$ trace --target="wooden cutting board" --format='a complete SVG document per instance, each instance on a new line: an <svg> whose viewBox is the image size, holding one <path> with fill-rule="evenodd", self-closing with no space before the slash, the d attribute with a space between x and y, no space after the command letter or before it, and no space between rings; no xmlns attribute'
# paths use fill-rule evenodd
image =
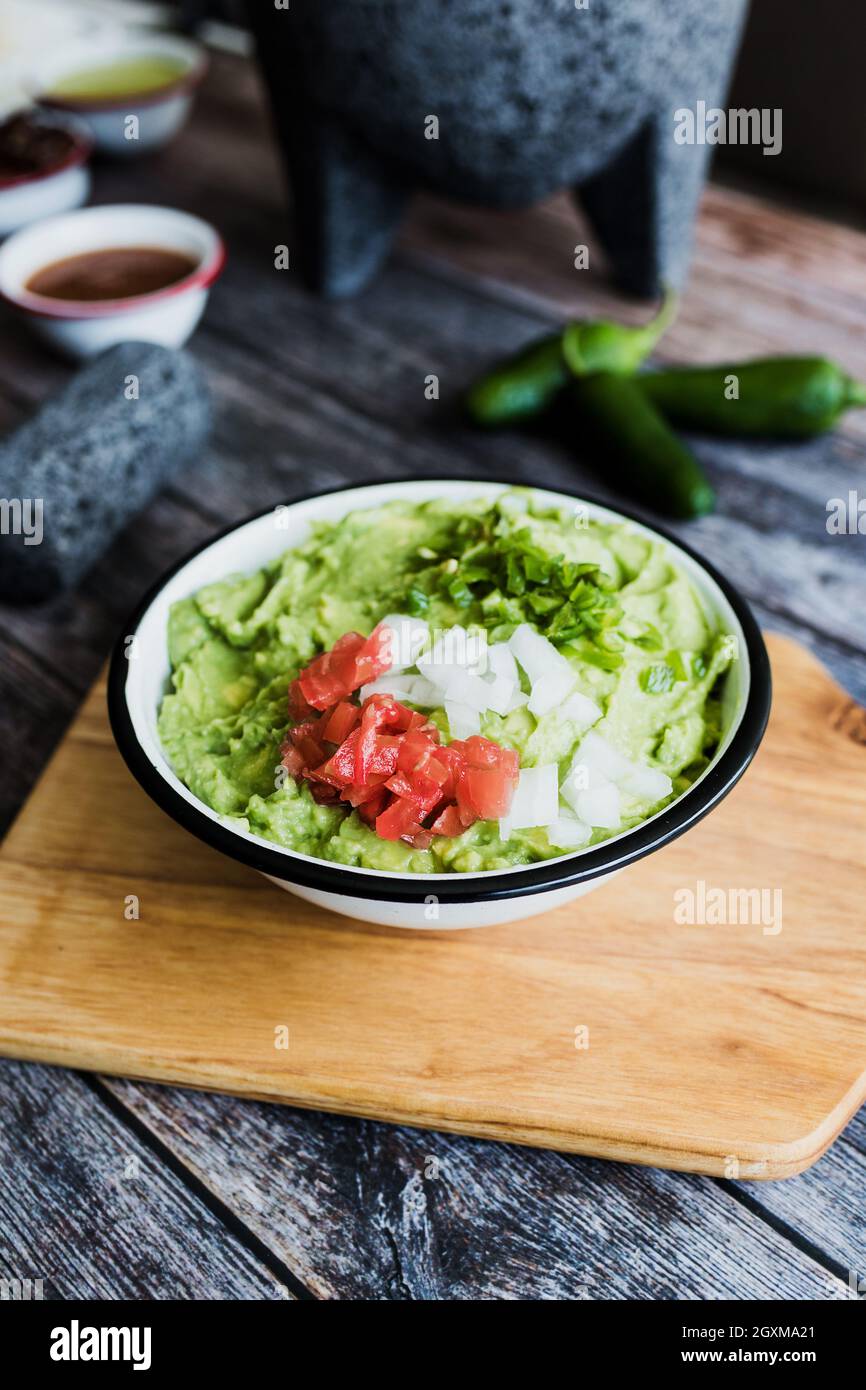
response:
<svg viewBox="0 0 866 1390"><path fill-rule="evenodd" d="M321 912L199 843L161 813L132 780L110 740L101 682L92 692L0 850L0 1051L13 1056L504 1140L733 1177L781 1177L805 1169L828 1147L866 1095L866 717L805 650L779 637L769 639L776 694L770 729L755 764L730 797L697 828L582 900L522 924L449 933L373 928ZM675 920L678 890L700 891L765 888L765 922L693 925ZM771 903L781 889L781 931Z"/></svg>

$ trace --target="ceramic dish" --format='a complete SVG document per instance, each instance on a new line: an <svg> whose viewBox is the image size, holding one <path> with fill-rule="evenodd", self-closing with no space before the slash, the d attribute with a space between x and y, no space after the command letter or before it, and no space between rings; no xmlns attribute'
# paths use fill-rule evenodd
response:
<svg viewBox="0 0 866 1390"><path fill-rule="evenodd" d="M26 318L37 333L67 355L80 359L90 357L117 343L127 341L155 342L171 347L181 346L194 330L204 310L210 287L222 269L226 257L222 239L212 226L197 217L173 209L147 205L127 204L92 207L39 222L16 233L0 248L0 297ZM192 274L157 291L125 299L80 301L54 299L28 291L27 282L38 270L57 260L100 249L151 245L181 252L197 262Z"/></svg>
<svg viewBox="0 0 866 1390"><path fill-rule="evenodd" d="M92 137L80 122L68 117L34 111L30 113L32 121L54 128L61 127L73 138L69 150L59 162L37 172L16 174L0 178L0 237L5 237L30 223L80 207L87 201L90 189L90 177L87 162L92 150Z"/></svg>
<svg viewBox="0 0 866 1390"><path fill-rule="evenodd" d="M744 600L720 574L686 547L630 516L573 496L536 489L535 496L546 505L573 508L579 500L593 519L625 523L671 545L677 565L687 574L722 627L737 637L739 657L726 677L723 736L712 762L686 792L640 825L596 845L532 865L463 874L398 874L343 866L289 850L229 826L180 782L167 762L157 734L157 716L170 674L166 635L171 603L232 572L255 570L306 538L312 521L337 520L354 509L371 507L396 498L421 501L440 496L496 496L507 484L458 480L426 480L372 484L315 495L281 508L279 528L272 509L232 527L180 562L150 590L124 627L113 653L109 677L109 713L116 742L131 771L153 800L186 829L230 857L259 870L280 887L338 913L378 924L429 929L487 925L532 916L589 892L628 865L668 843L703 817L730 791L756 753L768 719L771 691L769 664L761 633Z"/></svg>
<svg viewBox="0 0 866 1390"><path fill-rule="evenodd" d="M30 74L29 84L32 94L44 105L75 114L87 124L99 151L121 158L133 158L164 146L177 134L189 114L195 90L207 70L207 55L199 45L174 35L143 32L123 31L70 42L52 51ZM51 86L82 71L138 58L165 58L180 69L176 78L150 91L103 99L56 95Z"/></svg>

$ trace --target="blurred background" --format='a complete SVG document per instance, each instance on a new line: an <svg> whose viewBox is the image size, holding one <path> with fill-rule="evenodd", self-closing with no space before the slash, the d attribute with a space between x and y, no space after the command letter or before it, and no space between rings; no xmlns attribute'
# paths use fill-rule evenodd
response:
<svg viewBox="0 0 866 1390"><path fill-rule="evenodd" d="M866 7L858 0L826 0L818 7L810 0L751 0L730 88L730 106L784 109L784 145L778 157L766 158L751 144L720 147L714 173L718 178L755 177L783 194L829 199L837 214L860 220L866 213L866 116L862 59L866 38ZM5 61L30 53L50 40L60 43L87 18L177 27L198 32L207 42L237 51L251 51L244 0L181 0L176 4L145 0L0 0L0 60Z"/></svg>
<svg viewBox="0 0 866 1390"><path fill-rule="evenodd" d="M866 46L866 7L858 0L825 0L819 7L811 0L752 0L730 90L730 105L736 107L781 107L784 111L784 145L779 156L767 158L753 145L735 145L720 148L713 173L720 178L755 178L784 196L815 197L833 203L835 214L861 221L866 212L866 101L862 54ZM0 0L0 59L5 65L43 48L46 43L60 43L89 17L194 30L207 42L236 51L251 50L243 0L181 0L176 4L145 0Z"/></svg>

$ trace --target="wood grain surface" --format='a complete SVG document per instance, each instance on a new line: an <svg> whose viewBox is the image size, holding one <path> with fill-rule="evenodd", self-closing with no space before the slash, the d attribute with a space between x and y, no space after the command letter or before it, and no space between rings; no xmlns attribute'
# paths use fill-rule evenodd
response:
<svg viewBox="0 0 866 1390"><path fill-rule="evenodd" d="M57 1296L160 1297L187 1284L201 1232L195 1212L208 1211L223 1252L224 1297L246 1296L248 1240L261 1239L257 1254L272 1271L281 1257L315 1296L391 1298L823 1298L844 1295L851 1270L866 1278L866 1130L862 1113L812 1169L782 1183L744 1184L515 1147L136 1082L108 1082L6 1061L0 1122L3 1259L12 1276L52 1269ZM135 164L94 166L94 201L167 202L211 218L229 241L229 262L191 346L215 390L218 416L210 446L118 539L76 592L33 611L0 606L0 826L8 826L90 687L127 612L163 570L220 526L312 487L452 469L594 492L617 504L616 482L594 470L579 443L516 433L477 437L457 417L453 401L472 372L573 312L642 319L650 307L628 303L609 286L592 240L564 197L524 213L486 213L420 197L412 210L400 248L382 277L360 300L327 305L308 298L292 272L274 276L274 246L293 240L284 182L253 65L215 55L189 124L169 149ZM866 538L826 534L826 500L866 486L866 413L852 413L832 435L801 445L692 439L720 495L718 511L680 533L738 583L764 623L809 645L853 697L866 702ZM866 237L861 227L772 203L763 193L713 185L706 192L696 230L695 260L677 323L659 352L667 360L704 361L763 352L826 352L863 377L866 338ZM97 1215L101 1196L88 1174L100 1150L114 1150L116 1128L148 1155L154 1173L192 1196L157 1209L164 1234L159 1269ZM69 366L51 357L0 310L0 430L9 430L69 376ZM33 1087L78 1118L63 1145ZM149 1192L131 1185L128 1230L147 1229ZM592 266L576 273L572 247L589 240ZM424 401L424 377L440 374L441 401Z"/></svg>
<svg viewBox="0 0 866 1390"><path fill-rule="evenodd" d="M755 764L727 801L693 831L588 897L524 924L459 933L405 932L347 922L283 893L184 834L132 783L109 739L101 684L95 689L0 852L0 1047L5 1054L487 1137L737 1178L789 1176L818 1158L866 1096L866 943L859 918L864 889L866 719L802 648L774 638L772 650L776 696L770 728ZM720 924L676 921L676 893L699 885L767 894L766 907Z"/></svg>

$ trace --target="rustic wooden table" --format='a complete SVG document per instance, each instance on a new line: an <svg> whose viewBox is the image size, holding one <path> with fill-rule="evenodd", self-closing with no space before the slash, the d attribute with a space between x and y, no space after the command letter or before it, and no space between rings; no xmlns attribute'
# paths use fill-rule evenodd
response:
<svg viewBox="0 0 866 1390"><path fill-rule="evenodd" d="M0 1063L0 1277L43 1278L46 1298L101 1298L825 1298L846 1295L851 1273L866 1277L866 1111L809 1173L779 1184L751 1185L641 1169L28 1065ZM274 245L290 241L282 178L254 71L241 60L218 60L189 127L171 149L141 164L98 169L96 200L178 204L213 220L227 237L231 258L192 347L212 382L219 415L211 447L120 538L78 591L38 610L0 609L0 817L8 825L98 670L127 610L163 569L226 522L304 491L368 478L458 472L578 486L616 502L616 493L564 446L513 434L480 438L459 424L454 395L475 369L570 312L632 313L597 271L573 269L574 245L586 239L564 198L530 212L494 216L420 199L389 270L362 298L346 303L319 303L274 264ZM695 443L719 492L719 510L682 533L738 582L767 626L790 633L815 650L854 696L866 699L864 537L827 534L826 500L866 488L866 419L861 415L831 437L801 446ZM866 379L866 235L713 186L705 196L689 290L661 357L696 362L773 351L825 351ZM0 425L8 430L69 374L6 319L0 325ZM440 378L441 400L425 400L425 377Z"/></svg>

